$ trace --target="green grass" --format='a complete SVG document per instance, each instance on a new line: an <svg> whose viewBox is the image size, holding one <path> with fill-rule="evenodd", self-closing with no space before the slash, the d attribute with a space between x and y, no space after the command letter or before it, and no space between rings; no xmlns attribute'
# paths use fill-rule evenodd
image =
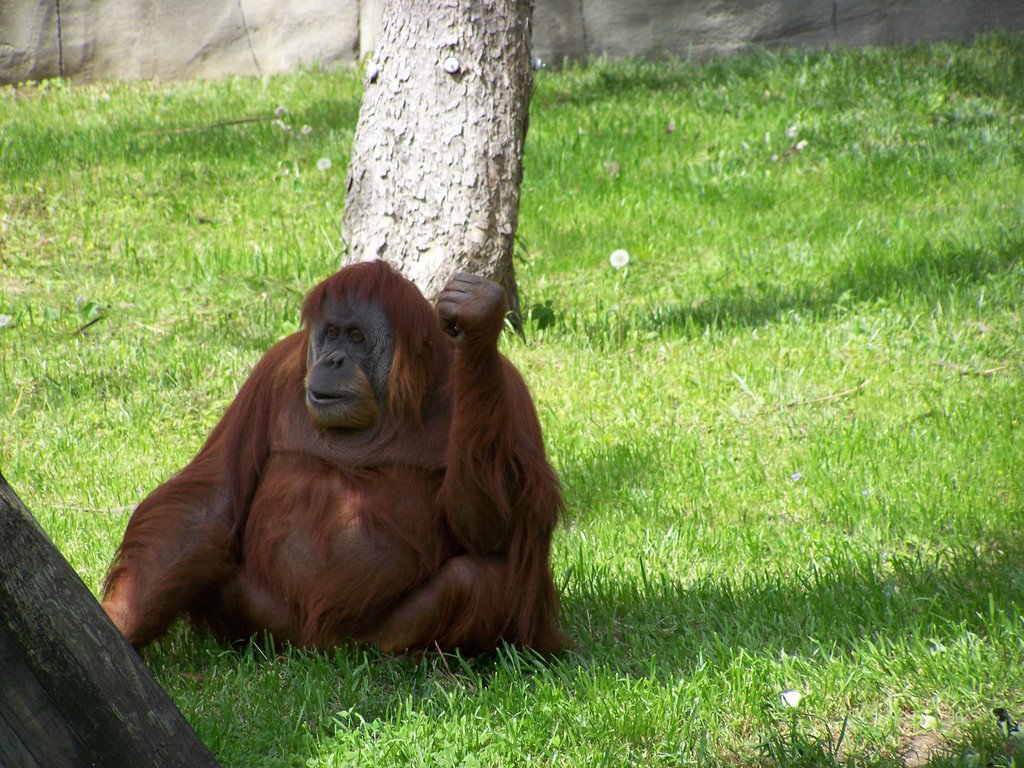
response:
<svg viewBox="0 0 1024 768"><path fill-rule="evenodd" d="M998 733L993 707L1024 712L1024 36L993 36L967 46L749 55L704 64L623 62L539 75L531 112L517 258L530 340L506 339L506 350L530 380L568 503L568 521L555 538L554 566L574 650L551 662L508 651L474 661L429 656L420 666L356 649L325 655L229 651L182 625L146 654L151 668L225 766L491 765L901 765L933 745L932 766L1022 765L1024 747ZM302 294L338 265L345 170L361 93L353 73L306 73L210 83L25 87L0 91L0 467L89 586L97 589L133 503L192 456L263 350L296 327ZM291 132L265 121L180 132L242 117L270 115L282 104ZM786 688L805 693L796 711L780 703ZM621 272L608 265L618 247L632 256Z"/></svg>

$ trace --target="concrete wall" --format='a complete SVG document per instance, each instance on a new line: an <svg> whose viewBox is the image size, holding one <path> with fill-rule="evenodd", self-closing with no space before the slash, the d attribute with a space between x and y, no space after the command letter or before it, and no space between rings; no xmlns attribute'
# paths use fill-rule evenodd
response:
<svg viewBox="0 0 1024 768"><path fill-rule="evenodd" d="M967 40L984 31L1024 29L1024 0L633 0L536 0L534 50L538 57L556 63L566 56L608 55L614 57L627 55L654 56L664 53L702 58L757 46L773 47L788 46L807 48L852 45L881 45L922 40Z"/></svg>
<svg viewBox="0 0 1024 768"><path fill-rule="evenodd" d="M380 25L380 0L0 0L0 84L64 75L75 80L206 77L279 72L302 66L351 64L373 47ZM551 65L592 55L653 56L664 54L701 57L732 52L753 46L790 46L809 47L889 44L898 42L969 39L984 30L1024 30L1024 0L534 0L534 55Z"/></svg>
<svg viewBox="0 0 1024 768"><path fill-rule="evenodd" d="M360 0L0 0L0 83L63 76L77 80L155 78L217 77L222 75L272 73L301 66L347 64L355 61L359 48Z"/></svg>

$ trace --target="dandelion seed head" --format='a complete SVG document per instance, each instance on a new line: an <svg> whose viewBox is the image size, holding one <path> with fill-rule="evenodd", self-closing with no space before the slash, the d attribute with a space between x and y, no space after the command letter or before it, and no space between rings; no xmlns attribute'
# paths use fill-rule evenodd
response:
<svg viewBox="0 0 1024 768"><path fill-rule="evenodd" d="M327 157L322 157L317 160L316 166L318 171L324 172L328 171L332 166L332 161Z"/></svg>
<svg viewBox="0 0 1024 768"><path fill-rule="evenodd" d="M784 705L791 708L795 708L799 705L803 695L800 691L792 689L781 692L781 699Z"/></svg>
<svg viewBox="0 0 1024 768"><path fill-rule="evenodd" d="M629 263L630 258L628 252L623 249L617 249L611 253L609 261L612 267L617 270L621 269Z"/></svg>

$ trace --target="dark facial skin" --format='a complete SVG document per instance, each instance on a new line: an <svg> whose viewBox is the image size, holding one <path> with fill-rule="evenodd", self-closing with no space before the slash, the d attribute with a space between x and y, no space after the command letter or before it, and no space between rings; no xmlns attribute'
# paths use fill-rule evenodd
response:
<svg viewBox="0 0 1024 768"><path fill-rule="evenodd" d="M306 403L310 415L319 426L332 429L363 430L376 428L380 424L381 410L386 394L386 385L394 348L391 326L384 312L375 303L349 301L343 303L329 297L323 307L321 318L310 326L307 352Z"/></svg>

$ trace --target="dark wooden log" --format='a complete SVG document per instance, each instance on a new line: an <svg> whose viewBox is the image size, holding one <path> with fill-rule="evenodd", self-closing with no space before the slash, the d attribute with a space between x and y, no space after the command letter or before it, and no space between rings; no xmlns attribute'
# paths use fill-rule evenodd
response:
<svg viewBox="0 0 1024 768"><path fill-rule="evenodd" d="M217 767L217 762L149 672L139 656L108 619L99 604L0 474L0 767L13 768L97 766L135 768L146 766Z"/></svg>

